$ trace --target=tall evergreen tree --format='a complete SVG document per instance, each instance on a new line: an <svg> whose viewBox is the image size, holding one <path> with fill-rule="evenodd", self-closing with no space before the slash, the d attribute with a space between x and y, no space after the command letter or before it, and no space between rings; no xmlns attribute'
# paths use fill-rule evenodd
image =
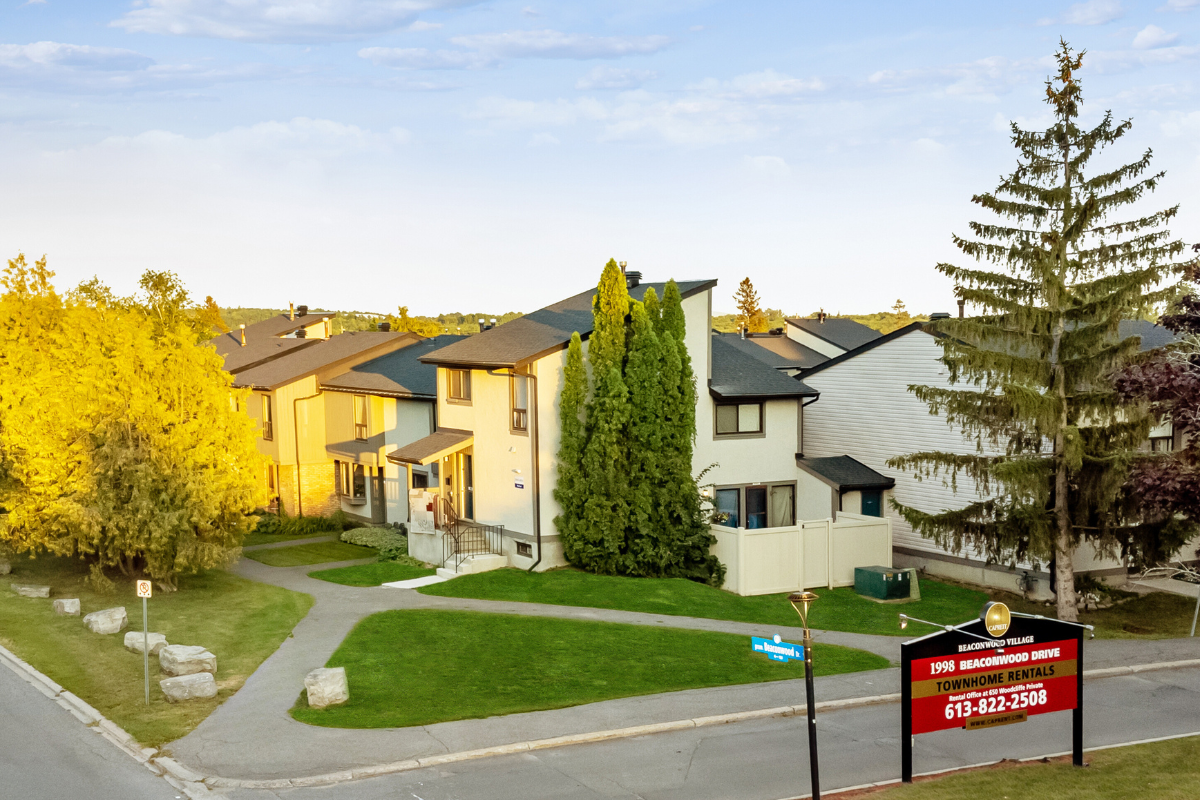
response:
<svg viewBox="0 0 1200 800"><path fill-rule="evenodd" d="M606 375L611 367L623 371L627 340L627 319L630 309L630 300L625 276L615 260L610 259L603 271L596 295L593 301L594 329L590 338L588 358L594 378L599 384L599 375Z"/></svg>
<svg viewBox="0 0 1200 800"><path fill-rule="evenodd" d="M661 303L655 290L652 286L647 288L642 301L648 318L652 325L656 334L661 335Z"/></svg>
<svg viewBox="0 0 1200 800"><path fill-rule="evenodd" d="M584 489L585 495L578 530L575 535L577 564L599 574L621 574L625 565L626 531L630 515L628 470L629 460L628 436L629 414L629 395L618 368L613 366L597 377L595 393L590 409L588 438L583 457Z"/></svg>
<svg viewBox="0 0 1200 800"><path fill-rule="evenodd" d="M671 563L671 551L655 513L661 484L663 452L663 423L662 348L644 304L634 301L631 315L631 333L626 370L626 384L630 395L629 462L630 513L626 547L628 572L635 575L662 576Z"/></svg>
<svg viewBox="0 0 1200 800"><path fill-rule="evenodd" d="M893 459L889 464L924 476L971 477L984 497L960 510L929 513L897 504L898 510L918 532L957 552L968 544L995 561L1055 561L1059 618L1076 620L1073 553L1084 538L1107 552L1121 551L1136 563L1182 533L1171 521L1145 525L1118 501L1129 461L1147 436L1150 421L1141 407L1121 402L1108 377L1139 350L1138 338L1119 340L1118 323L1174 294L1175 288L1157 289L1181 268L1171 260L1183 249L1165 228L1178 207L1128 221L1113 221L1115 212L1155 189L1163 173L1149 174L1150 151L1131 164L1093 175L1088 168L1094 156L1129 131L1130 122L1114 123L1110 112L1092 129L1078 128L1082 53L1073 53L1064 42L1057 54L1058 72L1045 89L1056 120L1047 131L1026 131L1012 124L1012 142L1019 151L1018 168L993 192L975 196L972 201L1012 223L971 223L975 239L953 238L964 254L1002 266L1004 271L937 265L957 284L960 298L983 310L983 316L935 323L951 382L969 388L909 387L918 397L977 442L977 455L925 451Z"/></svg>
<svg viewBox="0 0 1200 800"><path fill-rule="evenodd" d="M586 441L584 422L588 389L588 379L584 362L580 335L576 332L571 337L564 372L564 386L560 395L559 414L561 436L557 464L557 475L554 497L561 510L554 520L567 560L577 564L578 525L582 515L586 486L582 465Z"/></svg>
<svg viewBox="0 0 1200 800"><path fill-rule="evenodd" d="M738 310L736 319L739 331L754 332L765 332L768 326L767 319L759 304L759 298L749 278L745 277L739 285L734 297Z"/></svg>

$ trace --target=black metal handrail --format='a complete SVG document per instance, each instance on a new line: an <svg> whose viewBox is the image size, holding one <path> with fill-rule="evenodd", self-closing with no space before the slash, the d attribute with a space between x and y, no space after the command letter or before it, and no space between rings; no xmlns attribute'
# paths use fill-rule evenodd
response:
<svg viewBox="0 0 1200 800"><path fill-rule="evenodd" d="M504 556L503 542L504 534L504 525L489 525L455 519L454 523L445 527L443 533L443 565L449 567L451 561L457 574L462 563L468 556L492 554Z"/></svg>

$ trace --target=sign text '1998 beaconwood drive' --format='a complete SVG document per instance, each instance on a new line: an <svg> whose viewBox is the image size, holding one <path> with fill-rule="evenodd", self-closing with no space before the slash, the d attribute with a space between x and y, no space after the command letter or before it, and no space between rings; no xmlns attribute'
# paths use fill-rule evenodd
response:
<svg viewBox="0 0 1200 800"><path fill-rule="evenodd" d="M1022 646L1006 646L1003 651L965 652L961 654L912 660L912 733L917 734L952 728L978 727L967 723L971 718L1022 712L1008 721L1020 721L1029 715L1074 709L1077 704L1077 640L1068 639Z"/></svg>

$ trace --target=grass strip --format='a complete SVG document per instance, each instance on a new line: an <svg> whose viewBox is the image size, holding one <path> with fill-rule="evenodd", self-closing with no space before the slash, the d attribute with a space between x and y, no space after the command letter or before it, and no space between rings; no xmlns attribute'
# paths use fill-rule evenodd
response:
<svg viewBox="0 0 1200 800"><path fill-rule="evenodd" d="M916 781L911 785L837 795L845 800L960 800L966 798L1061 800L1193 800L1200 797L1200 771L1196 767L1200 754L1200 736L1097 751L1085 754L1088 769L1075 768L1067 758L1049 762L1004 763L991 767Z"/></svg>
<svg viewBox="0 0 1200 800"><path fill-rule="evenodd" d="M705 687L803 678L802 662L778 663L752 651L749 636L597 622L438 610L402 610L377 613L361 620L326 664L346 668L350 691L349 703L319 710L309 708L302 694L291 715L310 724L343 728L404 727L572 706L617 698ZM818 676L885 668L888 660L868 652L822 644L813 659Z"/></svg>
<svg viewBox="0 0 1200 800"><path fill-rule="evenodd" d="M290 534L274 533L250 533L242 543L242 547L276 543L300 539L324 537L329 537L336 540L339 532L330 531L326 532L316 531Z"/></svg>
<svg viewBox="0 0 1200 800"><path fill-rule="evenodd" d="M376 557L377 550L335 541L331 541L247 552L243 553L244 557L274 567L290 567Z"/></svg>
<svg viewBox="0 0 1200 800"><path fill-rule="evenodd" d="M685 579L659 579L600 576L569 569L530 574L522 570L504 569L469 575L419 589L422 593L440 596L578 606L799 627L799 619L783 594L743 597ZM910 637L913 633L899 630L898 617L899 612L935 621L960 622L974 618L987 598L985 593L924 578L920 584L922 600L903 604L880 604L857 595L852 588L815 589L820 598L812 607L809 625L818 629Z"/></svg>
<svg viewBox="0 0 1200 800"><path fill-rule="evenodd" d="M313 604L311 596L251 581L217 570L179 578L179 591L168 595L157 591L148 602L150 631L163 633L171 644L203 645L217 656L217 698L168 705L157 683L162 677L156 657L150 659L151 705L144 705L143 656L123 649L124 632L142 629L141 601L136 598L133 579L121 580L114 595L98 595L85 583L86 565L80 560L44 557L15 559L13 574L0 579L0 643L104 714L146 745L156 746L185 735L242 686L246 678L283 642ZM82 614L116 606L125 606L130 623L126 631L102 636L88 631L79 617L54 615L53 598L80 598ZM16 597L8 587L12 583L32 583L52 586L51 600Z"/></svg>
<svg viewBox="0 0 1200 800"><path fill-rule="evenodd" d="M436 570L393 562L378 562L376 563L315 571L308 573L309 577L348 586L374 587L389 582L408 580L433 575Z"/></svg>

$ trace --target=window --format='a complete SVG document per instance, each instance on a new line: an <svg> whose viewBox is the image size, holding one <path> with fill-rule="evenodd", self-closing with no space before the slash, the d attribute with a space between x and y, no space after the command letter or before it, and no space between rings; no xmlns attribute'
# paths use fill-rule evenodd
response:
<svg viewBox="0 0 1200 800"><path fill-rule="evenodd" d="M273 439L273 420L271 399L270 395L264 394L262 397L262 439L269 441Z"/></svg>
<svg viewBox="0 0 1200 800"><path fill-rule="evenodd" d="M763 430L762 421L762 403L744 403L742 404L717 404L716 409L716 435L722 436L762 434Z"/></svg>
<svg viewBox="0 0 1200 800"><path fill-rule="evenodd" d="M526 432L528 428L528 390L529 380L519 375L513 374L510 378L510 398L511 418L510 429L514 432Z"/></svg>
<svg viewBox="0 0 1200 800"><path fill-rule="evenodd" d="M368 437L367 412L367 396L359 395L352 396L354 420L354 435L356 440L366 442Z"/></svg>
<svg viewBox="0 0 1200 800"><path fill-rule="evenodd" d="M767 489L763 486L749 487L745 488L746 520L746 529L759 529L768 527L767 500Z"/></svg>
<svg viewBox="0 0 1200 800"><path fill-rule="evenodd" d="M428 472L412 470L412 488L417 489L425 489L429 487L429 476Z"/></svg>
<svg viewBox="0 0 1200 800"><path fill-rule="evenodd" d="M1152 452L1171 452L1173 449L1173 436L1165 437L1154 437L1150 439L1150 448Z"/></svg>
<svg viewBox="0 0 1200 800"><path fill-rule="evenodd" d="M528 557L532 557L532 544L525 542L516 542L516 554L519 556Z"/></svg>
<svg viewBox="0 0 1200 800"><path fill-rule="evenodd" d="M277 493L277 468L274 464L269 463L266 468L266 481L269 492L273 495Z"/></svg>
<svg viewBox="0 0 1200 800"><path fill-rule="evenodd" d="M356 504L366 502L366 473L363 465L335 461L335 473L337 477L337 494L343 499Z"/></svg>
<svg viewBox="0 0 1200 800"><path fill-rule="evenodd" d="M741 527L740 516L740 489L717 489L716 494L716 510L715 521L725 526L734 528Z"/></svg>
<svg viewBox="0 0 1200 800"><path fill-rule="evenodd" d="M471 372L468 370L448 370L448 395L450 400L460 402L466 403L471 401Z"/></svg>
<svg viewBox="0 0 1200 800"><path fill-rule="evenodd" d="M864 490L861 492L860 513L865 516L882 517L882 490Z"/></svg>

